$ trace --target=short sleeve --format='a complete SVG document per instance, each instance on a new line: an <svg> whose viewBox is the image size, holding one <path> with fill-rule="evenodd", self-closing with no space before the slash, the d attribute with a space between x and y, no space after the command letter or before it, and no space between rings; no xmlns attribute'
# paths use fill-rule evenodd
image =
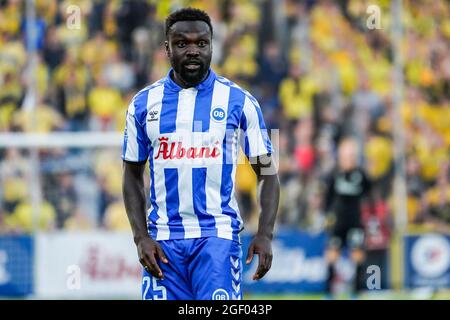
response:
<svg viewBox="0 0 450 320"><path fill-rule="evenodd" d="M241 129L242 129L240 142L245 154L248 158L255 157L268 154L272 154L272 145L270 141L259 104L253 97L246 96L245 99L243 110L240 121Z"/></svg>
<svg viewBox="0 0 450 320"><path fill-rule="evenodd" d="M127 111L122 152L122 158L124 161L135 162L146 162L149 156L150 142L147 135L145 124L146 115L147 95L140 94L135 97L130 104Z"/></svg>

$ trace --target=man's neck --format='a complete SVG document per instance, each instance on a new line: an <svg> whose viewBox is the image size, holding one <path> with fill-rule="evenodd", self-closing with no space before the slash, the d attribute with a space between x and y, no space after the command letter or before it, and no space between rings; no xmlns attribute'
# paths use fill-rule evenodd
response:
<svg viewBox="0 0 450 320"><path fill-rule="evenodd" d="M189 83L183 80L181 76L174 71L171 75L170 75L173 81L182 88L185 89L192 87L194 87L203 82L208 76L210 71L208 70L199 82L195 83Z"/></svg>

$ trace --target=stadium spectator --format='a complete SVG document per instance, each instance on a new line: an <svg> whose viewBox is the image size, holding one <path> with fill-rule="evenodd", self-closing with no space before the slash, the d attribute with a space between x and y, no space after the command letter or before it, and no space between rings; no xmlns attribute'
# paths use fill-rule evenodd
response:
<svg viewBox="0 0 450 320"><path fill-rule="evenodd" d="M11 148L4 151L3 159L0 165L0 171L1 191L2 201L0 202L2 205L2 211L5 216L13 212L18 204L25 200L25 199L29 193L28 187L29 175L29 166L23 153L19 149Z"/></svg>
<svg viewBox="0 0 450 320"><path fill-rule="evenodd" d="M119 231L131 231L130 225L128 221L122 197L116 197L108 206L105 211L102 226L108 230Z"/></svg>
<svg viewBox="0 0 450 320"><path fill-rule="evenodd" d="M108 85L106 79L102 74L95 79L96 85L91 89L88 98L88 102L91 114L91 128L94 130L106 131L107 130L114 130L115 124L113 121L116 113L119 108L123 108L122 106L124 103L121 96L120 91Z"/></svg>
<svg viewBox="0 0 450 320"><path fill-rule="evenodd" d="M57 180L55 184L50 184L51 188L48 188L47 194L49 195L49 200L55 208L56 214L56 228L63 228L67 220L75 213L77 206L78 200L77 195L74 184L74 178L70 171L63 172L56 175Z"/></svg>
<svg viewBox="0 0 450 320"><path fill-rule="evenodd" d="M16 206L13 212L9 215L5 217L5 224L8 231L15 233L32 233L39 230L46 231L50 231L56 228L56 215L55 208L47 201L43 201L40 208L36 211L37 215L35 218L31 203L26 200Z"/></svg>
<svg viewBox="0 0 450 320"><path fill-rule="evenodd" d="M65 219L64 224L63 226L65 230L74 231L82 231L91 230L95 228L96 224L91 221L88 217L82 210L81 208L77 207L72 211L72 212L71 216L66 220Z"/></svg>
<svg viewBox="0 0 450 320"><path fill-rule="evenodd" d="M358 148L356 140L351 138L345 138L339 143L337 168L328 179L324 200L324 211L332 215L333 224L331 226L329 243L326 254L326 258L328 262L328 274L326 292L332 296L334 293L333 283L336 274L335 270L338 259L347 250L349 255L355 266L355 274L352 283L351 294L359 294L363 288L364 276L363 264L365 257L365 243L363 222L361 210L361 204L363 199L368 197L372 200L371 195L371 184L366 174L359 164ZM373 202L371 201L369 205L373 208Z"/></svg>

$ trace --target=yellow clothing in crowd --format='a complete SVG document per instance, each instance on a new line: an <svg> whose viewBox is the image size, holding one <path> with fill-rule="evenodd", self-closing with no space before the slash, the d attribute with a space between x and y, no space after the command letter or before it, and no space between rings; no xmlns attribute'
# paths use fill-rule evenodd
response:
<svg viewBox="0 0 450 320"><path fill-rule="evenodd" d="M66 230L77 231L90 230L94 228L94 226L87 216L80 212L75 212L75 214L74 214L67 219L64 224L64 229Z"/></svg>
<svg viewBox="0 0 450 320"><path fill-rule="evenodd" d="M69 63L65 63L59 66L55 71L53 78L56 85L59 86L74 85L79 88L83 88L88 85L89 77L89 72L86 66L70 62ZM70 59L75 59L75 57L74 57Z"/></svg>
<svg viewBox="0 0 450 320"><path fill-rule="evenodd" d="M86 42L83 47L81 54L82 61L86 64L92 66L94 75L100 75L101 69L103 64L107 62L108 58L117 53L117 43L109 40L101 40L97 41L95 38Z"/></svg>
<svg viewBox="0 0 450 320"><path fill-rule="evenodd" d="M22 110L13 115L13 121L14 125L20 128L25 132L34 132L47 133L52 131L63 126L63 119L61 115L55 110L51 107L42 103L41 105L38 105L34 112L35 113L34 117L32 111Z"/></svg>
<svg viewBox="0 0 450 320"><path fill-rule="evenodd" d="M256 195L256 185L257 179L255 174L251 165L245 156L242 152L240 152L238 164L236 170L236 189L241 192L250 193Z"/></svg>
<svg viewBox="0 0 450 320"><path fill-rule="evenodd" d="M13 71L18 70L24 66L26 61L26 51L22 42L18 40L12 40L7 42L1 43L0 41L0 69L8 68Z"/></svg>
<svg viewBox="0 0 450 320"><path fill-rule="evenodd" d="M279 98L285 115L288 119L292 120L307 117L311 114L313 106L313 96L317 90L315 82L310 77L306 76L296 80L289 78L283 80L280 87L280 94Z"/></svg>
<svg viewBox="0 0 450 320"><path fill-rule="evenodd" d="M113 88L109 87L94 87L91 91L88 97L88 103L92 112L92 114L100 118L107 119L114 117L114 116L117 111L121 107L123 103L121 95L119 91Z"/></svg>
<svg viewBox="0 0 450 320"><path fill-rule="evenodd" d="M104 220L104 225L108 230L123 231L131 231L131 229L127 215L125 209L123 201L117 201L109 205L105 213Z"/></svg>
<svg viewBox="0 0 450 320"><path fill-rule="evenodd" d="M28 193L28 181L22 177L10 176L12 177L7 177L3 179L2 183L3 195L3 200L9 202L14 202L18 201L23 200L27 197Z"/></svg>
<svg viewBox="0 0 450 320"><path fill-rule="evenodd" d="M0 33L4 32L11 35L15 35L19 34L21 17L20 6L19 2L17 6L14 2L10 2L9 4L0 11Z"/></svg>
<svg viewBox="0 0 450 320"><path fill-rule="evenodd" d="M22 230L25 232L30 233L36 231L33 224L33 212L31 204L27 202L18 205L15 210L12 214L5 217L5 224L8 229ZM55 224L56 213L54 208L48 201L44 201L38 213L37 222L37 226L39 230L49 230L53 228Z"/></svg>
<svg viewBox="0 0 450 320"><path fill-rule="evenodd" d="M419 162L421 166L421 176L424 180L429 181L435 180L443 162L448 160L448 149L443 146L431 146L429 140L425 137L419 133L414 136L414 145Z"/></svg>
<svg viewBox="0 0 450 320"><path fill-rule="evenodd" d="M377 136L371 138L366 144L366 156L368 160L368 168L367 166L369 176L373 179L377 179L383 177L388 171L391 165L393 158L392 150L393 148L391 140L381 136Z"/></svg>
<svg viewBox="0 0 450 320"><path fill-rule="evenodd" d="M15 77L10 81L6 83L3 83L0 92L0 101L4 101L0 105L0 131L4 131L4 130L8 131L14 111L17 107L17 103L21 100L20 99L22 92L22 88L17 77L12 76Z"/></svg>

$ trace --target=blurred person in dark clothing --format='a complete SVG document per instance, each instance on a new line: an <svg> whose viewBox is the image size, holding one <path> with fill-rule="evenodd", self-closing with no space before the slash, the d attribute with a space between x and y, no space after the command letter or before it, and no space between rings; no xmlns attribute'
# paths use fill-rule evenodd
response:
<svg viewBox="0 0 450 320"><path fill-rule="evenodd" d="M89 27L90 37L91 37L103 29L103 18L106 5L106 2L105 2L101 0L93 0L92 3L92 7L91 12L88 17L89 23Z"/></svg>
<svg viewBox="0 0 450 320"><path fill-rule="evenodd" d="M52 184L49 180L48 186L46 186L47 191L45 192L49 194L48 198L54 207L56 212L56 227L59 229L64 227L66 220L70 218L74 213L77 206L77 196L74 184L74 178L71 172L67 171L63 171L54 177L55 180Z"/></svg>
<svg viewBox="0 0 450 320"><path fill-rule="evenodd" d="M365 256L364 251L364 231L361 216L361 200L368 195L371 189L371 184L365 172L358 164L359 155L357 142L352 138L347 137L342 139L338 147L338 162L337 167L331 175L327 183L325 198L325 212L330 213L333 218L330 229L330 237L326 254L326 258L328 263L328 274L326 287L326 291L329 295L333 293L333 282L336 272L335 267L344 249L349 250L351 260L355 263L355 275L353 279L352 293L357 294L362 288L361 284L364 275L363 264Z"/></svg>
<svg viewBox="0 0 450 320"><path fill-rule="evenodd" d="M393 222L389 213L387 201L383 199L379 191L372 186L375 201L373 206L367 201L364 202L361 209L362 220L365 231L365 266L375 265L380 267L381 274L380 281L380 289L388 289L387 259Z"/></svg>
<svg viewBox="0 0 450 320"><path fill-rule="evenodd" d="M281 82L287 74L287 67L288 63L280 51L279 45L274 41L269 41L264 47L263 53L259 60L259 65L260 65L258 77L259 82L263 85L268 84L274 88L274 92L278 92L278 89Z"/></svg>
<svg viewBox="0 0 450 320"><path fill-rule="evenodd" d="M47 29L46 36L46 40L44 44L43 53L44 60L48 67L52 73L56 68L58 66L63 62L65 55L65 50L62 44L58 38L57 31L55 27L51 27Z"/></svg>
<svg viewBox="0 0 450 320"><path fill-rule="evenodd" d="M150 7L147 1L139 0L125 0L122 1L119 9L116 14L118 35L119 42L122 44L121 49L123 56L127 61L131 61L132 55L132 35L134 30L138 27L145 25L148 14Z"/></svg>
<svg viewBox="0 0 450 320"><path fill-rule="evenodd" d="M423 220L429 227L438 232L450 232L450 198L449 175L449 162L448 160L441 163L435 184L430 188L429 188L425 194L425 209L423 213Z"/></svg>
<svg viewBox="0 0 450 320"><path fill-rule="evenodd" d="M77 75L75 71L71 70L67 72L67 78L63 80L62 84L56 86L55 95L55 101L56 109L64 116L67 121L67 126L66 130L73 131L82 131L87 129L90 114L87 105L87 86L84 84L77 81Z"/></svg>

